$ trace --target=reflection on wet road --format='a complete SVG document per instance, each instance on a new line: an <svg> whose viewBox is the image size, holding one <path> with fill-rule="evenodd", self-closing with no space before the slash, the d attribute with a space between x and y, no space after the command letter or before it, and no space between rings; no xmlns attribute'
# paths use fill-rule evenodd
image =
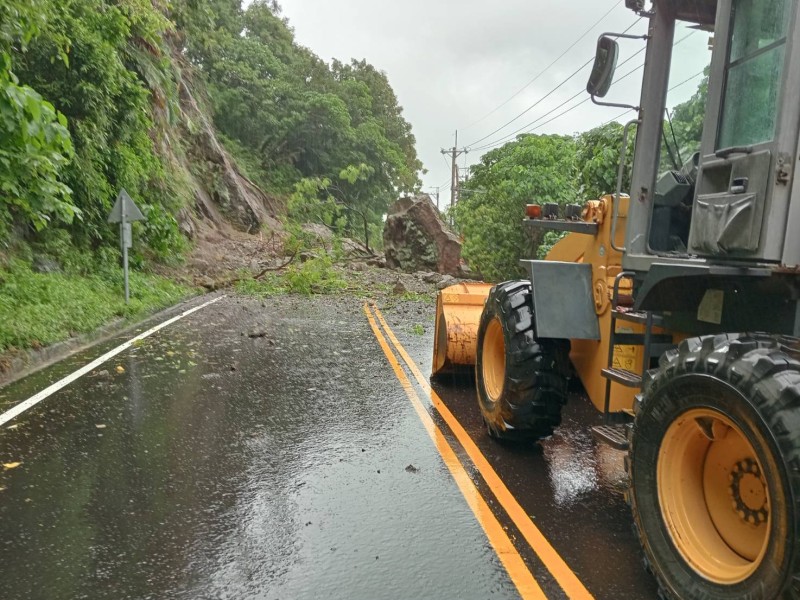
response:
<svg viewBox="0 0 800 600"><path fill-rule="evenodd" d="M0 598L38 599L77 598L518 598L518 587L469 506L381 349L357 300L278 298L263 303L250 299L228 298L138 343L12 421L0 431L0 462L16 467L0 470L0 559L8 576L0 579ZM620 453L596 446L587 433L596 416L579 397L572 398L562 429L540 446L517 447L494 444L483 432L469 377L455 378L436 391L518 504L576 578L596 598L653 598L655 587L643 570L624 501ZM525 567L548 598L565 598L565 586L545 555L532 550L519 523L510 519L501 499L431 402L424 387L414 382L424 409L465 468L471 482L511 542ZM411 303L384 310L389 325L424 374L430 368L432 309ZM1 412L121 342L115 340L0 390ZM417 322L425 325L426 336L412 334Z"/></svg>

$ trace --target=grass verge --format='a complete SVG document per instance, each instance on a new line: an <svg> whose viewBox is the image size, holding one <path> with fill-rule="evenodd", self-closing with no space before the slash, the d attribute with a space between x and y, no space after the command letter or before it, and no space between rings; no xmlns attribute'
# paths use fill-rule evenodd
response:
<svg viewBox="0 0 800 600"><path fill-rule="evenodd" d="M100 274L82 276L63 273L37 273L20 260L0 268L0 351L36 349L92 331L118 318L135 319L170 306L198 292L192 288L179 285L163 277L135 272L130 273L131 302L125 305L122 269L106 269Z"/></svg>

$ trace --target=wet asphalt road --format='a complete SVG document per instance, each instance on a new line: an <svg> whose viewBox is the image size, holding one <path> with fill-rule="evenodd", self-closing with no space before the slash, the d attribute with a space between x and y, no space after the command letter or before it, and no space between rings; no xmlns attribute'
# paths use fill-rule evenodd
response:
<svg viewBox="0 0 800 600"><path fill-rule="evenodd" d="M267 301L229 297L164 329L61 390L0 429L0 462L15 466L0 471L0 599L121 598L333 598L519 598L519 594L464 499L372 334L359 299L278 297ZM459 376L435 388L551 544L596 598L655 598L654 581L644 572L623 496L622 453L594 444L587 429L598 417L578 393L571 398L562 427L552 439L527 447L499 445L485 436L468 376ZM383 308L390 326L424 373L429 373L433 323L432 307L412 302ZM134 335L129 334L87 351L0 390L0 413ZM548 597L565 598L565 593L501 511L487 486L467 463L467 469ZM426 407L450 440L451 434L428 403Z"/></svg>

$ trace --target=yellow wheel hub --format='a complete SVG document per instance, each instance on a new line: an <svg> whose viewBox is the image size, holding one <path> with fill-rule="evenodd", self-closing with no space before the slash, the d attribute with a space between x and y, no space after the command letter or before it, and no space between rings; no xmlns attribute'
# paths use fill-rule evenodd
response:
<svg viewBox="0 0 800 600"><path fill-rule="evenodd" d="M666 526L676 547L687 563L702 576L716 583L729 585L739 583L754 573L763 560L768 544L771 520L769 491L754 448L739 428L727 417L716 410L704 408L687 411L673 422L666 432L658 455L657 476L659 503Z"/></svg>
<svg viewBox="0 0 800 600"><path fill-rule="evenodd" d="M482 377L487 394L493 402L497 402L502 396L504 385L506 361L505 345L502 325L496 316L488 325L484 334L482 358Z"/></svg>

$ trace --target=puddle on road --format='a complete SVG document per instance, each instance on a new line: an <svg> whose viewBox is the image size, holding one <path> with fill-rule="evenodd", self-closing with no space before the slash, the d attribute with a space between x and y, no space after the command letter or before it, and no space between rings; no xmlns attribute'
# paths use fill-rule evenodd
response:
<svg viewBox="0 0 800 600"><path fill-rule="evenodd" d="M627 478L624 472L623 453L594 441L588 429L577 424L571 428L569 423L556 430L552 438L541 443L546 461L555 503L560 506L567 507L585 498L589 493L601 490L614 494L623 493L627 484Z"/></svg>

